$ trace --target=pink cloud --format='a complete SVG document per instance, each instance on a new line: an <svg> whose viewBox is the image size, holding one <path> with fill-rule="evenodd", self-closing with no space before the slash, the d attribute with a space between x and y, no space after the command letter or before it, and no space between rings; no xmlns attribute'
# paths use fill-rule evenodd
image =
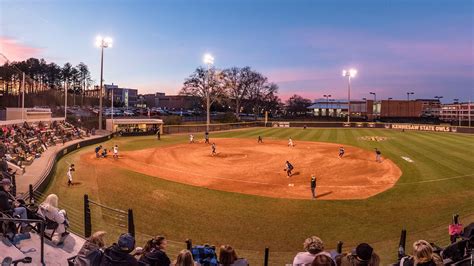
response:
<svg viewBox="0 0 474 266"><path fill-rule="evenodd" d="M10 38L6 37L0 37L0 49L1 53L7 57L11 61L16 61L23 60L27 59L31 57L37 57L41 53L42 49L26 45L15 39Z"/></svg>

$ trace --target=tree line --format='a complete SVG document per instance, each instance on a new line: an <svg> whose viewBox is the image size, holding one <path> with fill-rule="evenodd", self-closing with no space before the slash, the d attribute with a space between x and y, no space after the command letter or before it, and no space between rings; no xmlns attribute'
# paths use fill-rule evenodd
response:
<svg viewBox="0 0 474 266"><path fill-rule="evenodd" d="M23 72L26 74L26 80L25 93L37 93L50 90L62 91L66 90L70 93L77 94L85 94L85 91L93 85L93 83L88 66L82 62L75 66L70 63L65 63L62 67L53 62L47 62L44 59L31 58L22 61L7 62L0 66L0 77L3 82L3 94L8 95L18 94L21 85Z"/></svg>
<svg viewBox="0 0 474 266"><path fill-rule="evenodd" d="M247 66L245 67L233 67L226 69L220 70L213 67L208 69L203 67L198 67L184 82L183 87L180 92L181 95L185 95L198 97L202 102L202 106L205 108L208 95L210 100L210 105L223 107L232 110L238 119L240 119L240 113L262 114L265 110L273 114L282 107L281 99L277 96L278 90L278 85L269 81L267 77Z"/></svg>

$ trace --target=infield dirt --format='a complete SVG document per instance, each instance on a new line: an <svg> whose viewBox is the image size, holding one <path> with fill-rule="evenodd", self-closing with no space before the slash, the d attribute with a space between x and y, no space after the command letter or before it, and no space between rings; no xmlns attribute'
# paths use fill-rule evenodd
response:
<svg viewBox="0 0 474 266"><path fill-rule="evenodd" d="M80 159L87 163L102 167L118 167L168 180L196 186L225 191L280 198L303 199L311 199L310 178L313 173L317 178L317 200L326 199L330 200L345 199L363 199L373 196L390 188L396 183L402 173L398 166L388 159L384 158L381 164L375 161L375 152L361 149L351 146L344 146L345 154L342 159L337 156L340 144L315 142L295 141L295 147L288 147L287 142L279 140L264 140L264 144L258 144L256 140L216 138L217 155L211 156L211 145L202 143L184 144L153 148L135 151L120 151L119 160L114 160L111 155L107 158L98 158L92 153L82 155ZM284 170L287 159L294 165L293 174L289 179Z"/></svg>

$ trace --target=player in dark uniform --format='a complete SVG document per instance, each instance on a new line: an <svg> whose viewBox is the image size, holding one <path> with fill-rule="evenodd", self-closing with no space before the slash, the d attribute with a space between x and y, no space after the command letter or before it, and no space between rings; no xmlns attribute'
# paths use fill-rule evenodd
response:
<svg viewBox="0 0 474 266"><path fill-rule="evenodd" d="M258 136L258 143L263 143L263 138L260 136Z"/></svg>
<svg viewBox="0 0 474 266"><path fill-rule="evenodd" d="M376 157L376 162L382 163L380 162L382 162L381 158L381 154L380 149L379 151L376 147L375 149Z"/></svg>
<svg viewBox="0 0 474 266"><path fill-rule="evenodd" d="M211 146L212 152L212 156L216 155L217 154L216 151L216 144L214 143L213 142Z"/></svg>
<svg viewBox="0 0 474 266"><path fill-rule="evenodd" d="M339 158L342 158L344 155L345 151L344 147L340 147L339 152Z"/></svg>
<svg viewBox="0 0 474 266"><path fill-rule="evenodd" d="M100 145L96 147L95 150L96 158L100 158L100 151L102 147L101 145Z"/></svg>
<svg viewBox="0 0 474 266"><path fill-rule="evenodd" d="M209 144L210 143L209 140L209 132L205 132L205 143Z"/></svg>
<svg viewBox="0 0 474 266"><path fill-rule="evenodd" d="M287 172L288 179L292 174L292 171L294 168L292 164L288 161L286 161L285 168L284 170Z"/></svg>
<svg viewBox="0 0 474 266"><path fill-rule="evenodd" d="M311 186L312 198L315 199L316 199L316 178L314 174L312 174L311 179L311 184L310 182Z"/></svg>

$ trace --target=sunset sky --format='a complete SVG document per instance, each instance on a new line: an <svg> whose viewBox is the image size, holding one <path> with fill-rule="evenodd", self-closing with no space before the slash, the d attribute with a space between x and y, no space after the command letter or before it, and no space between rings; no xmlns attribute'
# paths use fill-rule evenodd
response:
<svg viewBox="0 0 474 266"><path fill-rule="evenodd" d="M207 52L214 54L216 67L250 66L280 85L280 96L284 99L295 93L312 99L319 98L324 94L331 94L337 98L346 98L347 82L341 75L342 68L356 67L360 73L353 81L353 94L355 98L369 97L369 91L376 92L378 98L406 99L406 91L415 91L414 98L431 98L436 95L444 95L444 101L452 101L453 97L471 101L474 95L474 80L473 23L474 5L472 0L346 0L285 0L179 0L159 1L117 0L113 1L45 0L0 0L0 51L11 60L21 60L31 57L44 58L62 65L67 61L75 65L82 61L89 65L93 78L98 82L100 71L100 54L94 43L97 34L114 38L114 47L105 50L104 77L106 82L139 89L139 93L165 92L172 95L178 92L184 80L202 61L203 54Z"/></svg>

